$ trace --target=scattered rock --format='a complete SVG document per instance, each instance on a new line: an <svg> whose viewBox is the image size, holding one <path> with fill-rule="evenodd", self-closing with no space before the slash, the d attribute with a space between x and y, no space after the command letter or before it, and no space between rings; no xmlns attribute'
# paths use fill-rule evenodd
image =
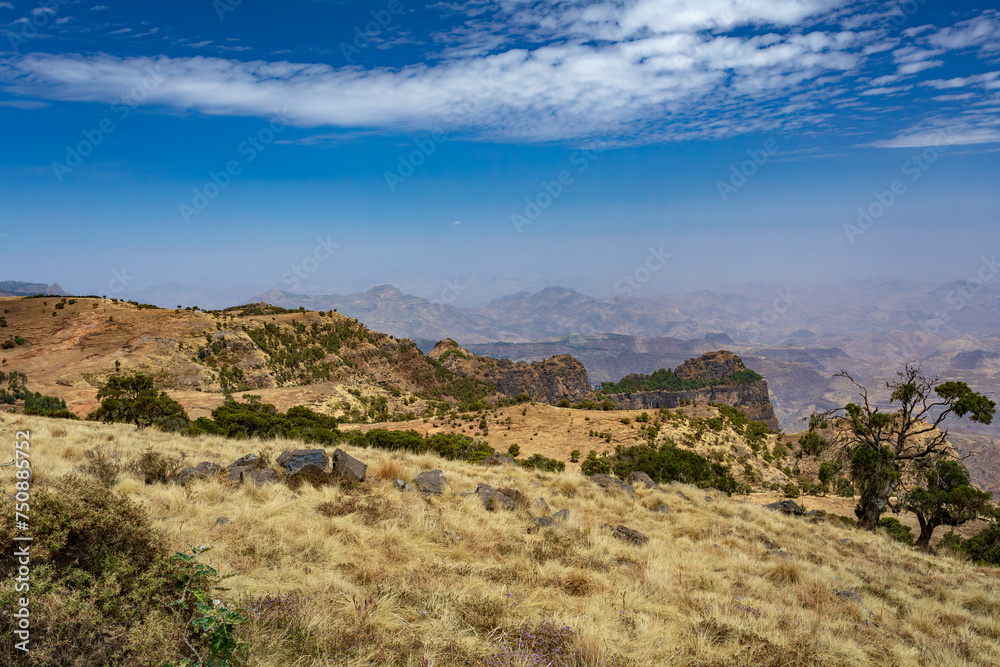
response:
<svg viewBox="0 0 1000 667"><path fill-rule="evenodd" d="M849 538L844 538L840 540L840 544L845 546L849 545L853 543L853 540Z"/></svg>
<svg viewBox="0 0 1000 667"><path fill-rule="evenodd" d="M444 488L448 483L442 471L436 468L435 470L422 472L415 477L414 483L421 493L435 495L439 495L444 492Z"/></svg>
<svg viewBox="0 0 1000 667"><path fill-rule="evenodd" d="M763 506L768 509L782 512L789 515L800 516L804 515L804 510L796 503L792 500L786 499Z"/></svg>
<svg viewBox="0 0 1000 667"><path fill-rule="evenodd" d="M342 479L358 482L364 482L366 475L367 465L349 455L340 449L336 449L332 455L333 472Z"/></svg>
<svg viewBox="0 0 1000 667"><path fill-rule="evenodd" d="M259 456L255 454L248 454L233 462L229 467L257 467L259 460Z"/></svg>
<svg viewBox="0 0 1000 667"><path fill-rule="evenodd" d="M215 475L222 470L220 466L210 462L203 462L194 467L187 467L178 472L174 479L175 483L182 486L185 485L195 478L202 479Z"/></svg>
<svg viewBox="0 0 1000 667"><path fill-rule="evenodd" d="M274 483L279 481L280 477L277 472L270 468L254 468L247 470L246 468L242 473L240 479L241 482L251 481L258 489L268 483Z"/></svg>
<svg viewBox="0 0 1000 667"><path fill-rule="evenodd" d="M804 517L812 519L817 517L817 511L815 510L811 510L809 511L804 513Z"/></svg>
<svg viewBox="0 0 1000 667"><path fill-rule="evenodd" d="M678 490L674 492L682 499L686 501L690 500L688 496L687 496L681 491Z"/></svg>
<svg viewBox="0 0 1000 667"><path fill-rule="evenodd" d="M238 482L242 481L242 476L244 472L249 472L255 470L255 467L251 466L232 467L231 465L226 474L226 478L231 481Z"/></svg>
<svg viewBox="0 0 1000 667"><path fill-rule="evenodd" d="M393 483L395 488L402 492L415 492L415 490L410 484L405 481L401 479L395 479Z"/></svg>
<svg viewBox="0 0 1000 667"><path fill-rule="evenodd" d="M481 483L477 486L476 493L482 501L486 509L490 511L494 511L498 509L503 509L510 510L514 509L515 504L514 500L505 494L484 483Z"/></svg>
<svg viewBox="0 0 1000 667"><path fill-rule="evenodd" d="M329 457L327 453L324 449L299 449L291 451L284 451L276 460L277 464L285 468L288 474L295 472L309 463L324 470L328 469Z"/></svg>
<svg viewBox="0 0 1000 667"><path fill-rule="evenodd" d="M785 557L789 556L789 552L779 549L772 549L771 552L772 555L780 557Z"/></svg>
<svg viewBox="0 0 1000 667"><path fill-rule="evenodd" d="M554 521L561 522L565 522L569 520L570 514L568 509L563 509L551 515L551 517Z"/></svg>
<svg viewBox="0 0 1000 667"><path fill-rule="evenodd" d="M704 498L705 502L712 502L715 500L710 496L705 495Z"/></svg>
<svg viewBox="0 0 1000 667"><path fill-rule="evenodd" d="M528 507L528 501L526 496L516 489L508 488L501 488L497 490L507 497L514 501L515 505L520 505L523 507Z"/></svg>
<svg viewBox="0 0 1000 667"><path fill-rule="evenodd" d="M231 521L228 517L220 516L216 519L215 524L217 526L223 526L231 523Z"/></svg>
<svg viewBox="0 0 1000 667"><path fill-rule="evenodd" d="M542 517L533 517L531 520L533 524L537 527L545 527L554 526L555 522L552 518L548 516Z"/></svg>
<svg viewBox="0 0 1000 667"><path fill-rule="evenodd" d="M665 504L660 504L653 508L652 507L652 511L661 513L665 514L669 514L671 510L669 506Z"/></svg>
<svg viewBox="0 0 1000 667"><path fill-rule="evenodd" d="M634 488L639 486L640 484L649 489L660 491L664 490L658 485L644 472L638 471L634 471L627 477L626 482Z"/></svg>
<svg viewBox="0 0 1000 667"><path fill-rule="evenodd" d="M535 500L532 504L533 507L540 508L544 511L549 511L549 507L543 497L539 497L539 498Z"/></svg>
<svg viewBox="0 0 1000 667"><path fill-rule="evenodd" d="M514 458L509 456L496 453L487 456L480 464L487 467L494 466L512 466L516 465Z"/></svg>
<svg viewBox="0 0 1000 667"><path fill-rule="evenodd" d="M373 476L369 476L365 479L369 482L373 484L377 484L381 483L381 479L377 477Z"/></svg>
<svg viewBox="0 0 1000 667"><path fill-rule="evenodd" d="M323 467L310 463L309 462L290 470L286 475L286 480L293 488L297 488L304 482L308 482L316 486L328 483L330 479L330 473Z"/></svg>
<svg viewBox="0 0 1000 667"><path fill-rule="evenodd" d="M596 474L590 477L590 481L606 489L616 488L621 490L631 497L636 497L636 493L633 487L627 483L611 476L602 474Z"/></svg>
<svg viewBox="0 0 1000 667"><path fill-rule="evenodd" d="M637 530L631 529L622 525L619 525L613 530L612 537L640 546L645 544L650 540L647 536Z"/></svg>

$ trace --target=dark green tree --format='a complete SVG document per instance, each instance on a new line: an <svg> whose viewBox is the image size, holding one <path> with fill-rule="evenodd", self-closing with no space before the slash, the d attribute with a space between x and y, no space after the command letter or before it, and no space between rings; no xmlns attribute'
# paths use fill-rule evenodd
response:
<svg viewBox="0 0 1000 667"><path fill-rule="evenodd" d="M164 392L157 390L152 377L137 372L129 375L112 375L99 389L97 397L101 402L100 406L88 415L88 419L110 423L134 423L140 429L152 424L169 431L182 430L188 426L189 420L182 406L171 398Z"/></svg>
<svg viewBox="0 0 1000 667"><path fill-rule="evenodd" d="M917 517L920 528L920 533L915 546L924 548L928 547L936 526L945 525L954 527L981 517L988 513L992 494L976 489L970 485L965 469L957 460L939 460L935 465L927 467L923 472L924 487L916 488L907 495L903 504L904 508L914 513Z"/></svg>
<svg viewBox="0 0 1000 667"><path fill-rule="evenodd" d="M942 383L923 374L919 366L907 364L894 381L884 383L890 391L890 412L884 412L873 402L868 390L844 370L836 375L852 382L859 391L860 403L849 403L845 407L812 415L810 431L833 423L833 440L846 464L859 497L855 511L859 528L874 531L882 514L888 509L899 511L891 502L893 497L904 498L907 494L907 480L915 478L920 470L956 455L947 440L948 434L941 426L948 417L965 417L983 424L990 424L995 413L995 402L973 391L963 382L950 381Z"/></svg>

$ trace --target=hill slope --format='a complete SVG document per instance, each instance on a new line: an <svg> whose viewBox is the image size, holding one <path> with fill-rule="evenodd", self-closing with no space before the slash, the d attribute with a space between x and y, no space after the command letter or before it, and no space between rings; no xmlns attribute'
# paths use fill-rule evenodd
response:
<svg viewBox="0 0 1000 667"><path fill-rule="evenodd" d="M884 537L791 517L689 487L673 486L662 492L638 488L635 497L604 490L576 473L548 474L507 467L488 468L375 450L348 450L381 479L354 486L303 487L295 494L279 483L259 488L210 479L182 487L153 484L123 475L114 488L140 503L178 551L193 543L214 546L205 560L225 573L234 572L227 595L246 607L251 620L239 632L254 645L251 666L289 665L632 665L724 666L993 665L1000 663L1000 583L994 571L910 550ZM146 447L225 465L265 443L276 451L301 447L299 442L251 443L204 437L192 440L126 427L68 423L16 416L9 426L32 431L37 485L51 485L86 461L85 452L100 442L130 459ZM444 495L428 496L396 490L394 476L412 482L417 472L440 468L449 482ZM473 492L480 483L516 489L529 501L510 510L489 511ZM624 525L649 537L642 545L618 539L603 524ZM531 534L532 518L566 509L569 518ZM549 645L530 658L525 649ZM547 509L532 503L544 497Z"/></svg>

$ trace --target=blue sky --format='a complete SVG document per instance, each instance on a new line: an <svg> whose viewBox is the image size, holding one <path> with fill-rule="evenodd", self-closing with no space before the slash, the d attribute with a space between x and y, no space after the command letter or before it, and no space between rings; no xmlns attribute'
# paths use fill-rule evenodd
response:
<svg viewBox="0 0 1000 667"><path fill-rule="evenodd" d="M347 293L385 282L437 301L446 290L460 305L557 283L600 296L613 295L653 254L669 255L636 292L646 294L749 282L791 284L871 277L945 281L969 277L1000 246L1000 8L981 3L808 0L476 0L460 3L223 0L162 2L0 1L0 264L0 279L58 281L71 292L130 295L161 285L229 289L234 298L272 287L307 293Z"/></svg>

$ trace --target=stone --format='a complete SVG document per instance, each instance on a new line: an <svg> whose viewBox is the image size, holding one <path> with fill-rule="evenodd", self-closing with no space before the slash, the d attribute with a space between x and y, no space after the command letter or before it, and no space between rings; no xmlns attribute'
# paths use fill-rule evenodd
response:
<svg viewBox="0 0 1000 667"><path fill-rule="evenodd" d="M486 509L490 511L494 511L498 509L503 509L510 510L514 509L515 503L513 499L503 493L484 483L480 483L477 487L476 494L482 501Z"/></svg>
<svg viewBox="0 0 1000 667"><path fill-rule="evenodd" d="M844 538L840 540L840 544L845 546L849 545L853 543L853 540L849 538Z"/></svg>
<svg viewBox="0 0 1000 667"><path fill-rule="evenodd" d="M551 517L554 521L561 522L565 522L569 520L570 514L568 509L563 509L551 515Z"/></svg>
<svg viewBox="0 0 1000 667"><path fill-rule="evenodd" d="M393 484L395 488L402 492L415 492L415 490L410 484L403 480L398 478L394 480Z"/></svg>
<svg viewBox="0 0 1000 667"><path fill-rule="evenodd" d="M195 468L202 477L208 477L220 473L222 470L221 466L211 462L200 462Z"/></svg>
<svg viewBox="0 0 1000 667"><path fill-rule="evenodd" d="M252 482L258 488L270 483L277 483L280 479L279 473L270 468L254 468L248 470L244 469L240 478L240 482Z"/></svg>
<svg viewBox="0 0 1000 667"><path fill-rule="evenodd" d="M652 511L661 513L665 514L669 514L671 510L669 506L665 504L660 504L653 508L652 507Z"/></svg>
<svg viewBox="0 0 1000 667"><path fill-rule="evenodd" d="M804 509L792 500L787 499L768 504L764 506L767 509L775 511L779 511L789 515L800 516L804 514Z"/></svg>
<svg viewBox="0 0 1000 667"><path fill-rule="evenodd" d="M285 468L287 473L293 473L305 465L310 464L326 470L329 463L329 457L326 451L322 449L299 449L291 451L284 451L277 459L277 464Z"/></svg>
<svg viewBox="0 0 1000 667"><path fill-rule="evenodd" d="M436 468L435 470L422 472L415 477L414 483L416 487L421 493L433 495L439 495L444 492L444 488L448 483L442 471Z"/></svg>
<svg viewBox="0 0 1000 667"><path fill-rule="evenodd" d="M631 497L636 497L636 493L633 487L627 483L623 481L605 474L596 474L590 477L590 481L606 489L611 489L613 488L621 490Z"/></svg>
<svg viewBox="0 0 1000 667"><path fill-rule="evenodd" d="M771 552L772 555L780 557L785 557L789 556L788 552L780 549L772 549Z"/></svg>
<svg viewBox="0 0 1000 667"><path fill-rule="evenodd" d="M622 525L617 525L612 533L612 537L640 546L645 544L650 540L647 536L640 532Z"/></svg>
<svg viewBox="0 0 1000 667"><path fill-rule="evenodd" d="M497 453L494 453L487 456L480 464L486 467L497 466L512 466L516 465L515 459L513 457Z"/></svg>
<svg viewBox="0 0 1000 667"><path fill-rule="evenodd" d="M219 516L215 521L215 525L219 526L223 526L231 523L231 520L227 517L223 516Z"/></svg>
<svg viewBox="0 0 1000 667"><path fill-rule="evenodd" d="M639 486L640 484L649 489L660 491L664 490L650 478L649 475L644 472L638 471L634 471L627 477L626 482L634 488Z"/></svg>
<svg viewBox="0 0 1000 667"><path fill-rule="evenodd" d="M681 491L678 490L674 492L682 499L686 501L690 498Z"/></svg>
<svg viewBox="0 0 1000 667"><path fill-rule="evenodd" d="M543 497L539 497L539 498L535 500L532 504L533 507L542 509L544 511L549 511L549 507Z"/></svg>
<svg viewBox="0 0 1000 667"><path fill-rule="evenodd" d="M229 467L257 467L259 460L259 456L255 454L248 454L234 461Z"/></svg>
<svg viewBox="0 0 1000 667"><path fill-rule="evenodd" d="M547 527L554 526L555 522L552 518L548 516L542 517L532 517L531 521L535 526L540 527Z"/></svg>
<svg viewBox="0 0 1000 667"><path fill-rule="evenodd" d="M526 496L516 489L508 488L499 488L498 491L513 501L516 505L520 505L526 508L529 504Z"/></svg>
<svg viewBox="0 0 1000 667"><path fill-rule="evenodd" d="M231 481L240 482L242 479L242 474L256 469L252 466L244 466L242 467L229 467L225 477Z"/></svg>
<svg viewBox="0 0 1000 667"><path fill-rule="evenodd" d="M705 502L714 502L714 499L710 496L705 495L704 498Z"/></svg>
<svg viewBox="0 0 1000 667"><path fill-rule="evenodd" d="M332 455L333 472L342 479L357 482L364 482L366 477L367 465L356 459L340 449L336 449Z"/></svg>
<svg viewBox="0 0 1000 667"><path fill-rule="evenodd" d="M330 473L323 467L311 463L307 463L290 470L286 475L286 481L295 489L304 482L308 482L316 486L328 483L330 479Z"/></svg>

